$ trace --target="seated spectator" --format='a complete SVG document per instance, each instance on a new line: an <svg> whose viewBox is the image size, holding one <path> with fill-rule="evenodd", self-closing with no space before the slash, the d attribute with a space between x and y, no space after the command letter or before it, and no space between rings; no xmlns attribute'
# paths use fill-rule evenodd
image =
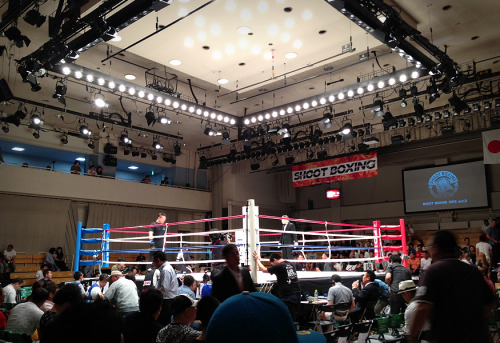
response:
<svg viewBox="0 0 500 343"><path fill-rule="evenodd" d="M471 258L472 264L476 264L476 258L477 258L476 254L476 250L475 246L471 245L469 248L469 254Z"/></svg>
<svg viewBox="0 0 500 343"><path fill-rule="evenodd" d="M4 272L6 273L7 272L7 268L10 268L11 273L15 272L16 267L15 263L16 255L16 251L12 248L14 247L11 243L3 253Z"/></svg>
<svg viewBox="0 0 500 343"><path fill-rule="evenodd" d="M153 288L150 288L141 293L139 301L139 312L133 312L124 317L124 343L134 343L139 342L152 343L156 342L157 333L164 327L157 320L159 316L163 299L162 293L158 290Z"/></svg>
<svg viewBox="0 0 500 343"><path fill-rule="evenodd" d="M197 286L197 284L192 275L185 275L183 279L183 285L178 288L178 295L182 295L183 294L187 295L193 299L196 299L195 293Z"/></svg>
<svg viewBox="0 0 500 343"><path fill-rule="evenodd" d="M49 295L47 300L40 306L40 309L44 312L49 311L54 305L53 299L57 291L57 285L53 282L52 281L45 283L43 286L44 289L46 289Z"/></svg>
<svg viewBox="0 0 500 343"><path fill-rule="evenodd" d="M368 271L363 274L362 281L363 282L355 281L352 286L352 292L355 299L355 306L350 315L352 323L356 323L363 319L373 319L375 316L374 308L380 295L379 287L375 282L376 274L372 271Z"/></svg>
<svg viewBox="0 0 500 343"><path fill-rule="evenodd" d="M10 284L4 287L5 298L4 302L7 304L16 304L16 293L23 283L23 279L14 279Z"/></svg>
<svg viewBox="0 0 500 343"><path fill-rule="evenodd" d="M97 174L96 169L94 165L91 165L88 170L87 172L89 176L97 176Z"/></svg>
<svg viewBox="0 0 500 343"><path fill-rule="evenodd" d="M12 309L5 330L14 332L23 333L30 336L34 334L40 323L40 319L44 312L39 308L48 298L48 292L43 288L36 288L33 292L30 300L24 303L19 304Z"/></svg>
<svg viewBox="0 0 500 343"><path fill-rule="evenodd" d="M4 330L5 326L6 326L8 317L9 315L9 311L5 310L2 306L5 298L5 294L2 287L0 287L0 330Z"/></svg>
<svg viewBox="0 0 500 343"><path fill-rule="evenodd" d="M327 305L349 304L345 307L347 311L327 312L323 312L319 315L321 320L345 320L346 315L353 310L354 306L354 301L352 291L348 288L343 285L341 277L334 273L331 277L331 281L333 286L329 288L327 299Z"/></svg>
<svg viewBox="0 0 500 343"><path fill-rule="evenodd" d="M136 261L137 262L145 262L146 260L146 256L142 253L141 253L137 256ZM137 264L136 266L140 272L144 272L146 269L146 264Z"/></svg>
<svg viewBox="0 0 500 343"><path fill-rule="evenodd" d="M411 251L410 256L410 257L408 261L409 268L413 276L414 275L419 275L420 271L420 260L417 258L415 253Z"/></svg>
<svg viewBox="0 0 500 343"><path fill-rule="evenodd" d="M81 301L70 305L59 315L55 316L54 320L48 324L41 338L40 343L52 342L88 343L89 339L93 343L119 343L123 342L122 338L123 328L123 323L122 319L108 301L85 302ZM93 335L89 338L89 335L84 333L84 328L95 330L97 334Z"/></svg>
<svg viewBox="0 0 500 343"><path fill-rule="evenodd" d="M88 300L95 300L99 298L99 294L102 294L104 288L108 282L108 278L109 278L108 274L104 274L106 273L100 275L98 281L90 286L90 287L85 294L85 299Z"/></svg>
<svg viewBox="0 0 500 343"><path fill-rule="evenodd" d="M45 264L41 264L40 268L41 269L36 272L36 280L44 279L43 278L43 271L48 269L48 266Z"/></svg>
<svg viewBox="0 0 500 343"><path fill-rule="evenodd" d="M462 258L462 262L464 262L470 265L474 264L472 262L472 261L471 257L469 253L464 253Z"/></svg>
<svg viewBox="0 0 500 343"><path fill-rule="evenodd" d="M212 274L210 274L210 277L208 274L204 274L203 279L204 283L202 288L201 291L201 298L203 298L205 296L211 296L212 294L212 285L213 285L211 277L212 277Z"/></svg>
<svg viewBox="0 0 500 343"><path fill-rule="evenodd" d="M46 255L44 262L48 267L51 271L59 271L55 262L56 254L55 255L56 249L52 247Z"/></svg>
<svg viewBox="0 0 500 343"><path fill-rule="evenodd" d="M198 301L197 308L197 319L199 319L202 327L202 331L200 335L196 340L197 342L200 341L204 342L206 338L206 331L211 318L213 314L220 304L216 297L210 296L206 296Z"/></svg>
<svg viewBox="0 0 500 343"><path fill-rule="evenodd" d="M73 165L70 170L70 171L72 174L76 174L80 175L82 172L81 168L80 167L80 162L76 160L75 160Z"/></svg>
<svg viewBox="0 0 500 343"><path fill-rule="evenodd" d="M318 332L308 330L306 331L297 331L286 306L280 299L268 293L255 292L251 293L245 292L242 294L234 295L222 303L214 312L206 330L206 343L276 343L287 342L303 343L307 342L322 343L326 343L326 338Z"/></svg>
<svg viewBox="0 0 500 343"><path fill-rule="evenodd" d="M41 284L44 284L48 282L53 282L51 281L52 277L52 271L49 269L47 269L43 271L43 279L37 280L43 283Z"/></svg>
<svg viewBox="0 0 500 343"><path fill-rule="evenodd" d="M82 272L80 271L78 271L73 274L74 281L73 283L77 285L80 289L82 297L84 294L85 296L85 290L82 284L82 283L84 276Z"/></svg>
<svg viewBox="0 0 500 343"><path fill-rule="evenodd" d="M122 262L125 262L125 258L121 257L119 257L118 260L118 264L114 265L111 269L111 272L116 271L118 271L123 272L125 268L125 263Z"/></svg>
<svg viewBox="0 0 500 343"><path fill-rule="evenodd" d="M173 317L173 322L167 325L167 326L160 330L157 336L156 342L161 343L185 343L192 342L200 335L199 331L192 329L189 325L193 323L196 317L196 309L197 301L184 294L183 295L179 295L174 298L171 304L171 309Z"/></svg>
<svg viewBox="0 0 500 343"><path fill-rule="evenodd" d="M25 162L25 163L22 164L22 167L25 168L29 168L29 164Z"/></svg>
<svg viewBox="0 0 500 343"><path fill-rule="evenodd" d="M430 266L432 262L432 258L430 258L429 252L426 250L424 250L423 253L423 257L420 261L420 266L421 270L420 271L422 275L426 269Z"/></svg>
<svg viewBox="0 0 500 343"><path fill-rule="evenodd" d="M105 169L100 166L97 166L96 171L97 176L103 176L103 174L105 170Z"/></svg>
<svg viewBox="0 0 500 343"><path fill-rule="evenodd" d="M415 254L417 259L419 259L419 260L423 258L423 244L418 244L417 247Z"/></svg>
<svg viewBox="0 0 500 343"><path fill-rule="evenodd" d="M294 264L296 268L297 271L303 271L305 268L305 266L303 262L295 262ZM304 256L300 253L294 252L293 255L295 261L299 261L304 260Z"/></svg>
<svg viewBox="0 0 500 343"><path fill-rule="evenodd" d="M484 268L488 271L487 275L491 280L491 270L490 265L485 256L485 254L481 253L480 252L477 256L477 260L476 265L480 268Z"/></svg>
<svg viewBox="0 0 500 343"><path fill-rule="evenodd" d="M40 326L38 332L40 341L44 335L46 327L54 320L56 314L61 312L65 309L72 304L82 300L80 288L75 284L70 283L65 285L58 291L57 291L53 298L53 304L52 308L44 313L40 319Z"/></svg>
<svg viewBox="0 0 500 343"><path fill-rule="evenodd" d="M333 262L325 262L323 263L319 263L318 265L321 271L334 271ZM322 259L325 260L329 260L329 256L328 253L323 253L322 255Z"/></svg>
<svg viewBox="0 0 500 343"><path fill-rule="evenodd" d="M149 184L151 183L151 179L150 179L149 175L144 175L146 176L142 179L141 183Z"/></svg>
<svg viewBox="0 0 500 343"><path fill-rule="evenodd" d="M165 176L163 180L162 180L160 184L161 186L165 186L169 185L169 181L167 176Z"/></svg>
<svg viewBox="0 0 500 343"><path fill-rule="evenodd" d="M83 271L84 275L86 278L90 278L94 276L94 271L93 266L87 265L88 266L84 266Z"/></svg>
<svg viewBox="0 0 500 343"><path fill-rule="evenodd" d="M64 255L62 247L58 247L56 250L55 255L55 261L57 268L61 271L68 271L68 269L64 260Z"/></svg>

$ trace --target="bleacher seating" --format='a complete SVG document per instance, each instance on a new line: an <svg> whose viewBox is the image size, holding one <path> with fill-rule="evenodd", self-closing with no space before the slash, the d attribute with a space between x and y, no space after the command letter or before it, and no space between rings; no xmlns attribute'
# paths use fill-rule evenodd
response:
<svg viewBox="0 0 500 343"><path fill-rule="evenodd" d="M10 279L14 279L18 278L24 280L23 286L29 286L33 284L33 283L37 281L36 276L36 271L24 272L17 272L17 269L16 272L10 274ZM52 281L58 284L64 282L73 280L73 271L60 271L58 272L52 272Z"/></svg>

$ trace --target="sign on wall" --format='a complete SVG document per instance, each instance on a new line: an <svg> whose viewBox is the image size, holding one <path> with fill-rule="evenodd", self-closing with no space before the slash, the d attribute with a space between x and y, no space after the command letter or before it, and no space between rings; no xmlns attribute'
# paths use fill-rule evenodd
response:
<svg viewBox="0 0 500 343"><path fill-rule="evenodd" d="M370 153L352 155L344 157L296 165L292 167L292 173L293 187L302 187L325 183L372 177L378 175L377 156L375 151Z"/></svg>

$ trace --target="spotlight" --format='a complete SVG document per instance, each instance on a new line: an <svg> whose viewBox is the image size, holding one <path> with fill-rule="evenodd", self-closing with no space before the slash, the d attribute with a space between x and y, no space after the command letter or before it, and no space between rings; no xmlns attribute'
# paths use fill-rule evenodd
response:
<svg viewBox="0 0 500 343"><path fill-rule="evenodd" d="M120 140L122 143L127 145L132 144L132 140L128 137L127 133L122 133L120 139Z"/></svg>
<svg viewBox="0 0 500 343"><path fill-rule="evenodd" d="M39 139L40 138L40 134L38 129L37 131L35 131L33 132L33 136L35 139Z"/></svg>
<svg viewBox="0 0 500 343"><path fill-rule="evenodd" d="M27 47L30 45L31 41L27 36L21 34L20 30L16 27L15 26L11 26L10 28L4 31L4 36L8 38L11 41L15 42L15 43L18 48L22 48L24 43Z"/></svg>
<svg viewBox="0 0 500 343"><path fill-rule="evenodd" d="M285 158L285 161L286 165L292 165L294 162L295 158L293 156L289 156Z"/></svg>
<svg viewBox="0 0 500 343"><path fill-rule="evenodd" d="M414 110L416 115L423 115L424 113L424 109L422 105L418 102L418 100L417 99L415 103L414 101Z"/></svg>
<svg viewBox="0 0 500 343"><path fill-rule="evenodd" d="M430 122L432 120L432 116L428 114L424 117L425 122Z"/></svg>
<svg viewBox="0 0 500 343"><path fill-rule="evenodd" d="M351 133L352 131L352 124L350 123L346 123L341 129L341 131L343 135L347 135Z"/></svg>
<svg viewBox="0 0 500 343"><path fill-rule="evenodd" d="M463 131L466 132L470 131L471 127L471 124L469 122L465 122L463 126Z"/></svg>
<svg viewBox="0 0 500 343"><path fill-rule="evenodd" d="M158 155L154 154L151 156L152 160L157 160L157 156Z"/></svg>
<svg viewBox="0 0 500 343"><path fill-rule="evenodd" d="M397 144L401 144L404 140L403 136L401 135L396 135L391 137L391 142L393 145Z"/></svg>
<svg viewBox="0 0 500 343"><path fill-rule="evenodd" d="M325 150L321 150L317 152L317 158L320 159L326 159L328 156L327 152Z"/></svg>
<svg viewBox="0 0 500 343"><path fill-rule="evenodd" d="M132 151L132 156L134 157L138 157L140 155L139 151L135 150Z"/></svg>
<svg viewBox="0 0 500 343"><path fill-rule="evenodd" d="M154 112L150 111L148 111L145 116L147 123L148 126L154 126L155 122L156 122L156 118Z"/></svg>
<svg viewBox="0 0 500 343"><path fill-rule="evenodd" d="M282 128L277 133L284 137L282 138L288 138L290 137L290 133L289 131L290 127L288 123L284 123L282 126ZM287 137L284 136L287 135Z"/></svg>
<svg viewBox="0 0 500 343"><path fill-rule="evenodd" d="M406 108L407 106L407 102L403 99L400 104L400 105L402 108Z"/></svg>
<svg viewBox="0 0 500 343"><path fill-rule="evenodd" d="M251 166L251 170L254 171L258 170L260 168L260 164L258 163L252 163Z"/></svg>
<svg viewBox="0 0 500 343"><path fill-rule="evenodd" d="M495 107L500 107L500 99L495 99Z"/></svg>
<svg viewBox="0 0 500 343"><path fill-rule="evenodd" d="M204 134L208 136L216 136L217 134L217 132L211 128L210 127L206 127L204 131Z"/></svg>
<svg viewBox="0 0 500 343"><path fill-rule="evenodd" d="M164 116L159 116L158 121L162 124L171 124L171 120L168 117Z"/></svg>
<svg viewBox="0 0 500 343"><path fill-rule="evenodd" d="M174 150L175 156L180 156L181 154L181 148L179 144L177 142L175 146L174 145Z"/></svg>
<svg viewBox="0 0 500 343"><path fill-rule="evenodd" d="M439 112L435 112L434 116L435 120L440 120L442 117L441 113Z"/></svg>
<svg viewBox="0 0 500 343"><path fill-rule="evenodd" d="M95 105L99 108L105 107L106 105L104 98L104 96L100 93L96 93L94 97L94 101Z"/></svg>
<svg viewBox="0 0 500 343"><path fill-rule="evenodd" d="M58 82L56 85L56 87L54 93L52 97L55 99L58 99L59 102L65 106L66 106L66 103L64 95L66 94L67 88L62 82Z"/></svg>
<svg viewBox="0 0 500 343"><path fill-rule="evenodd" d="M124 155L129 155L131 151L129 150L131 149L125 148L124 151Z"/></svg>
<svg viewBox="0 0 500 343"><path fill-rule="evenodd" d="M366 132L362 129L359 129L358 132L358 136L363 137L365 133Z"/></svg>
<svg viewBox="0 0 500 343"><path fill-rule="evenodd" d="M486 101L485 103L484 101L484 109L486 110L491 109L492 105L490 101Z"/></svg>
<svg viewBox="0 0 500 343"><path fill-rule="evenodd" d="M383 125L385 130L386 130L395 125L397 125L397 119L393 117L393 116L389 111L385 113L383 117L382 122Z"/></svg>
<svg viewBox="0 0 500 343"><path fill-rule="evenodd" d="M95 145L93 140L91 139L89 143L88 142L88 147L91 149L95 149Z"/></svg>
<svg viewBox="0 0 500 343"><path fill-rule="evenodd" d="M453 125L449 125L447 126L443 126L441 129L442 135L450 135L454 133L455 131L455 129ZM464 129L465 131L465 128Z"/></svg>
<svg viewBox="0 0 500 343"><path fill-rule="evenodd" d="M325 129L328 129L332 127L333 126L332 122L333 116L331 113L325 113L319 123L324 126Z"/></svg>
<svg viewBox="0 0 500 343"><path fill-rule="evenodd" d="M468 107L467 104L456 96L455 92L453 95L448 101L452 107L454 107L455 112L458 114L463 111Z"/></svg>
<svg viewBox="0 0 500 343"><path fill-rule="evenodd" d="M408 132L405 136L404 140L406 141L404 142L409 142L411 138L411 134Z"/></svg>
<svg viewBox="0 0 500 343"><path fill-rule="evenodd" d="M147 153L145 152L141 152L140 156L141 154L141 158L147 158Z"/></svg>
<svg viewBox="0 0 500 343"><path fill-rule="evenodd" d="M158 141L154 141L153 144L153 148L157 151L159 151L163 149L164 148L162 144Z"/></svg>
<svg viewBox="0 0 500 343"><path fill-rule="evenodd" d="M9 132L9 128L8 124L4 124L2 127L2 129L4 133L8 133Z"/></svg>
<svg viewBox="0 0 500 343"><path fill-rule="evenodd" d="M399 97L404 99L405 97L406 99L407 94L407 90L403 88L402 87L399 91Z"/></svg>
<svg viewBox="0 0 500 343"><path fill-rule="evenodd" d="M479 104L473 104L473 111L476 112L480 111L481 107Z"/></svg>
<svg viewBox="0 0 500 343"><path fill-rule="evenodd" d="M408 125L410 126L414 126L415 124L415 119L413 118L408 118Z"/></svg>
<svg viewBox="0 0 500 343"><path fill-rule="evenodd" d="M374 112L375 117L383 116L384 115L383 108L383 102L380 100L376 100L370 110L373 114Z"/></svg>
<svg viewBox="0 0 500 343"><path fill-rule="evenodd" d="M81 126L80 127L80 132L82 136L86 136L87 137L91 135L92 133L87 126L83 125Z"/></svg>
<svg viewBox="0 0 500 343"><path fill-rule="evenodd" d="M24 17L24 21L33 26L35 26L39 28L43 25L46 19L46 16L44 16L39 13L39 8L38 10L37 6L33 9L28 11Z"/></svg>
<svg viewBox="0 0 500 343"><path fill-rule="evenodd" d="M443 118L445 118L445 119L450 117L450 111L448 110L444 110L443 113Z"/></svg>
<svg viewBox="0 0 500 343"><path fill-rule="evenodd" d="M31 116L31 121L33 125L38 126L44 123L42 121L40 117L41 116L39 116L35 114Z"/></svg>
<svg viewBox="0 0 500 343"><path fill-rule="evenodd" d="M405 127L406 125L406 121L404 119L400 119L398 122L398 126L401 127Z"/></svg>
<svg viewBox="0 0 500 343"><path fill-rule="evenodd" d="M64 144L68 144L68 138L66 134L65 133L61 139L61 143Z"/></svg>

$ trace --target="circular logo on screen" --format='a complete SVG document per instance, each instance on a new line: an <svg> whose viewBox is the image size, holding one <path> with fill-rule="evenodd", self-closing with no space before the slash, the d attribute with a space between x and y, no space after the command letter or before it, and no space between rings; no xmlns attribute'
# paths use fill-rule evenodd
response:
<svg viewBox="0 0 500 343"><path fill-rule="evenodd" d="M457 192L458 188L458 180L456 176L452 173L447 171L441 171L434 174L429 180L428 184L429 188L429 193L437 199L447 199L453 196Z"/></svg>

